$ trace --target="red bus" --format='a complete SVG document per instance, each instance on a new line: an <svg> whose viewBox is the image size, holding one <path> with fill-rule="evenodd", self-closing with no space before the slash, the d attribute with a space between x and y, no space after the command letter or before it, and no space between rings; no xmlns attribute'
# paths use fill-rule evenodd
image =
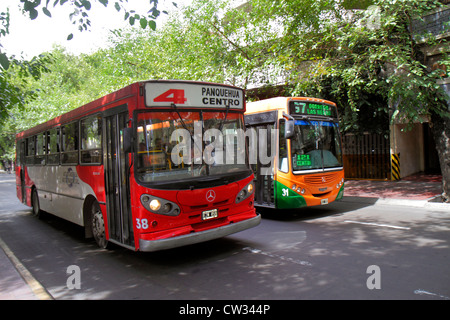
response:
<svg viewBox="0 0 450 320"><path fill-rule="evenodd" d="M233 86L203 82L168 80L153 80L135 83L16 135L16 174L17 196L22 203L32 207L34 216L47 212L84 227L86 237L95 237L98 245L103 248L110 242L138 251L156 251L215 239L256 226L260 223L260 215L255 212L253 174L248 162L248 147L232 137L244 130L245 99L243 90Z"/></svg>

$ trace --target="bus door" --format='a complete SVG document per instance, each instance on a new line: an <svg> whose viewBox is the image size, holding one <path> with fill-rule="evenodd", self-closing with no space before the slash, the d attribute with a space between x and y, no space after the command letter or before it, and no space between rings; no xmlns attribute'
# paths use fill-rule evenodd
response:
<svg viewBox="0 0 450 320"><path fill-rule="evenodd" d="M128 119L128 111L110 115L104 117L105 139L105 175L105 184L109 239L134 248L134 241L130 200L129 165L128 157L123 148L123 129L127 127ZM127 108L119 108L122 110Z"/></svg>
<svg viewBox="0 0 450 320"><path fill-rule="evenodd" d="M278 111L272 111L270 112L263 112L249 115L245 115L245 120L246 130L251 130L256 133L257 141L256 145L250 145L250 152L253 152L253 156L250 156L250 159L256 159L256 164L254 160L250 163L255 177L255 206L275 207L274 188L274 174L273 161L268 161L268 159L277 149L275 139L275 145L272 137L277 119ZM263 139L266 141L261 144L259 139Z"/></svg>
<svg viewBox="0 0 450 320"><path fill-rule="evenodd" d="M24 139L19 142L19 160L20 166L19 164L20 170L20 192L21 198L20 198L22 203L26 204L26 195L25 174L25 147L26 149L25 139Z"/></svg>

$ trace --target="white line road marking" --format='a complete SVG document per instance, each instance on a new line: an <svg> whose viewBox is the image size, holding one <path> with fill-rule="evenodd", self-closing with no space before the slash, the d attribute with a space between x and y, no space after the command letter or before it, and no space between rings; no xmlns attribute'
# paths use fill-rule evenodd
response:
<svg viewBox="0 0 450 320"><path fill-rule="evenodd" d="M271 257L277 259L290 262L293 263L305 266L312 266L312 263L311 263L307 261L298 260L287 257L282 256L266 252L263 251L258 249L249 247L246 247L242 249L244 250L252 252L250 253L255 253L260 254Z"/></svg>
<svg viewBox="0 0 450 320"><path fill-rule="evenodd" d="M429 295L433 296L446 300L450 300L450 297L449 297L442 295L433 293L420 289L414 291L414 294L423 295Z"/></svg>
<svg viewBox="0 0 450 320"><path fill-rule="evenodd" d="M374 226L391 228L396 229L405 230L409 230L412 228L406 227L397 226L382 224L374 223L355 221L350 220L346 220L343 222L349 223L367 225Z"/></svg>
<svg viewBox="0 0 450 320"><path fill-rule="evenodd" d="M15 179L13 180L1 180L0 183L9 183L14 182L15 184L16 180Z"/></svg>

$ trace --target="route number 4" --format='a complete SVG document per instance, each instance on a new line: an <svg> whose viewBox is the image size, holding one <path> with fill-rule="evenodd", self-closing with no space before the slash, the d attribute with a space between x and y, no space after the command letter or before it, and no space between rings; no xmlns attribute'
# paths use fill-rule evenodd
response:
<svg viewBox="0 0 450 320"><path fill-rule="evenodd" d="M183 104L188 100L185 96L185 91L181 89L171 89L154 98L153 102L171 102L175 104Z"/></svg>

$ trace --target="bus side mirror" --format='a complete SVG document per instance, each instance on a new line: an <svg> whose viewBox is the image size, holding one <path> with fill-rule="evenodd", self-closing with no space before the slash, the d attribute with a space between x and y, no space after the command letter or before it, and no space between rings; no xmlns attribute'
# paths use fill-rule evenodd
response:
<svg viewBox="0 0 450 320"><path fill-rule="evenodd" d="M123 149L124 153L129 153L133 152L133 128L123 128L122 132L123 134Z"/></svg>
<svg viewBox="0 0 450 320"><path fill-rule="evenodd" d="M291 139L294 135L294 120L287 120L285 125L285 129L284 136L286 139Z"/></svg>

